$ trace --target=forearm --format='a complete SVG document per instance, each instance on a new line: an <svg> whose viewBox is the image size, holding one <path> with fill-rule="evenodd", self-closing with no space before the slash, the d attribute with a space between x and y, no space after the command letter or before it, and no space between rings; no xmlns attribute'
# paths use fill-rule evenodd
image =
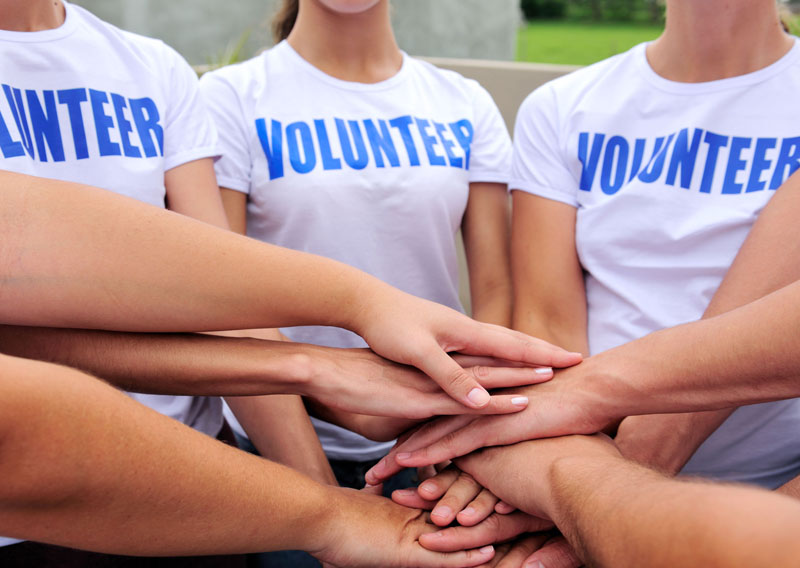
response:
<svg viewBox="0 0 800 568"><path fill-rule="evenodd" d="M304 406L301 397L294 395L273 395L254 397L228 397L227 401L251 441L262 457L290 467L307 475L318 482L335 486L337 482Z"/></svg>
<svg viewBox="0 0 800 568"><path fill-rule="evenodd" d="M709 318L745 305L792 283L800 278L800 243L791 237L800 208L800 176L794 176L779 190L759 217L702 317ZM671 472L678 472L697 449L730 415L734 408L695 414L679 414L627 418L620 428L619 444L625 455L647 464L652 464ZM767 335L751 337L751 341L770 345L773 339L767 330ZM723 342L717 340L716 345L708 345L709 352L731 349ZM771 381L765 373L754 385L765 386L761 381ZM744 355L753 348L745 342L742 346ZM658 364L670 366L671 362L661 359ZM730 388L737 389L741 387L732 382ZM748 326L746 322L737 325ZM653 453L658 446L658 454Z"/></svg>
<svg viewBox="0 0 800 568"><path fill-rule="evenodd" d="M282 325L323 324L353 328L362 305L374 294L389 289L379 281L341 263L264 244L96 188L5 173L0 174L4 205L0 220L5 235L15 235L0 246L0 307L0 318L7 323L145 331L208 330L274 327ZM45 215L53 201L60 203L57 214ZM320 281L325 281L325 294L318 293ZM124 263L108 259L126 258Z"/></svg>
<svg viewBox="0 0 800 568"><path fill-rule="evenodd" d="M583 386L598 391L607 387L607 397L616 407L614 414L620 416L666 412L711 410L794 397L800 395L800 355L794 347L794 340L800 320L800 281L745 306L712 318L659 331L591 358L585 367ZM602 377L605 369L610 373L589 386L589 377L596 371L598 377Z"/></svg>
<svg viewBox="0 0 800 568"><path fill-rule="evenodd" d="M570 542L589 565L622 567L631 566L708 566L777 567L794 565L800 551L796 537L800 524L800 506L790 500L759 490L734 486L717 486L707 483L674 481L617 457L590 460L580 457L568 457L554 463L551 477L554 508L551 516Z"/></svg>
<svg viewBox="0 0 800 568"><path fill-rule="evenodd" d="M161 334L129 333L0 325L0 352L26 358L57 363L80 369L102 378L125 390L158 394L218 396L223 395L250 395L280 393L305 393L308 386L309 366L318 347L255 339L233 338L199 334Z"/></svg>
<svg viewBox="0 0 800 568"><path fill-rule="evenodd" d="M143 555L170 555L236 553L284 548L313 549L319 545L320 523L324 523L336 499L321 486L291 470L232 449L140 405L110 387L76 371L36 362L3 357L0 405L0 452L3 456L0 495L0 534L111 553Z"/></svg>

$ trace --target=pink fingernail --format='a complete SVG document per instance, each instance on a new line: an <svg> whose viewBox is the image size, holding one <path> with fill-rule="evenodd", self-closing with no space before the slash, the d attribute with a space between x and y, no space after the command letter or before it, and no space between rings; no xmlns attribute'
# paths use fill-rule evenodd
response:
<svg viewBox="0 0 800 568"><path fill-rule="evenodd" d="M442 507L437 507L431 512L431 516L434 516L442 518L446 518L452 516L452 509L447 506L440 506Z"/></svg>
<svg viewBox="0 0 800 568"><path fill-rule="evenodd" d="M419 486L419 490L424 492L431 493L435 492L437 488L435 484L433 483L428 482L424 482Z"/></svg>
<svg viewBox="0 0 800 568"><path fill-rule="evenodd" d="M479 549L479 552L483 554L487 554L492 552L494 550L493 546L489 545Z"/></svg>
<svg viewBox="0 0 800 568"><path fill-rule="evenodd" d="M405 460L411 457L411 453L405 452L401 453L396 454L395 459L398 460Z"/></svg>
<svg viewBox="0 0 800 568"><path fill-rule="evenodd" d="M518 406L526 406L529 402L529 401L528 397L520 396L516 396L511 399L512 404Z"/></svg>
<svg viewBox="0 0 800 568"><path fill-rule="evenodd" d="M468 507L460 513L467 516L471 516L475 515L477 511L472 507Z"/></svg>
<svg viewBox="0 0 800 568"><path fill-rule="evenodd" d="M490 401L490 396L488 392L481 388L477 387L468 392L467 398L475 405L479 407L485 406Z"/></svg>
<svg viewBox="0 0 800 568"><path fill-rule="evenodd" d="M403 496L413 496L415 492L414 490L410 489L401 489L399 490L395 490L395 493L400 495Z"/></svg>
<svg viewBox="0 0 800 568"><path fill-rule="evenodd" d="M534 373L535 373L539 375L548 375L552 373L553 371L551 367L542 367L534 369Z"/></svg>

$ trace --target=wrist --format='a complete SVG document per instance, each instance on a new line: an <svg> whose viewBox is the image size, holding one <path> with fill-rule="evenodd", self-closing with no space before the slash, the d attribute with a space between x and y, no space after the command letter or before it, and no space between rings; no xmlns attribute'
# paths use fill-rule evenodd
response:
<svg viewBox="0 0 800 568"><path fill-rule="evenodd" d="M264 389L263 394L289 394L308 395L311 389L316 370L320 363L315 346L287 341L270 341L269 346L265 345L265 340L257 339L248 339L248 344L254 355L248 375L249 379L259 383Z"/></svg>

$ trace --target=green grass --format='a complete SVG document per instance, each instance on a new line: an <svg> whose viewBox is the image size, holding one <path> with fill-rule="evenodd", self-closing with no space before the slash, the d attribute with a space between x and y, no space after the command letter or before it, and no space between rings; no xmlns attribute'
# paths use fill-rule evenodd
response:
<svg viewBox="0 0 800 568"><path fill-rule="evenodd" d="M593 63L622 52L639 43L655 39L662 32L663 26L634 23L555 21L538 20L529 22L519 31L517 43L517 60L527 62L585 65Z"/></svg>

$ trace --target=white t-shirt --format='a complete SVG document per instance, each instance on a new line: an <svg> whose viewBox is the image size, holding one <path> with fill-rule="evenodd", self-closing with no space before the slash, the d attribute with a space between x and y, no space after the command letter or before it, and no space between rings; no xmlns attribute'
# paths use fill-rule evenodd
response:
<svg viewBox="0 0 800 568"><path fill-rule="evenodd" d="M216 131L197 94L197 76L181 56L160 41L124 32L102 21L80 7L64 2L67 18L60 28L38 32L0 32L0 169L105 188L163 208L165 204L164 172L189 161L216 155ZM165 396L130 394L134 398L163 413L216 437L222 424L221 405L218 398Z"/></svg>
<svg viewBox="0 0 800 568"><path fill-rule="evenodd" d="M510 165L510 139L498 110L488 93L474 81L404 55L401 71L387 80L373 84L349 82L330 77L300 57L286 41L255 58L202 76L201 89L220 132L222 158L215 164L219 185L248 194L248 235L264 241L333 258L359 268L407 292L462 310L458 297L458 271L455 240L467 202L470 182L507 182ZM333 459L369 460L384 454L390 445L372 443L345 430L315 421L327 455ZM283 330L292 340L339 347L365 346L363 340L347 330L328 327L298 327Z"/></svg>
<svg viewBox="0 0 800 568"><path fill-rule="evenodd" d="M756 72L724 80L693 84L672 82L657 75L648 64L644 45L544 85L525 100L517 117L511 187L577 207L576 243L580 260L586 272L589 346L594 354L660 329L700 318L734 258L759 212L788 175L800 166L800 126L796 95L800 90L800 44L796 43L789 53L775 63ZM800 472L800 401L792 400L740 408L700 447L683 472L777 487Z"/></svg>

